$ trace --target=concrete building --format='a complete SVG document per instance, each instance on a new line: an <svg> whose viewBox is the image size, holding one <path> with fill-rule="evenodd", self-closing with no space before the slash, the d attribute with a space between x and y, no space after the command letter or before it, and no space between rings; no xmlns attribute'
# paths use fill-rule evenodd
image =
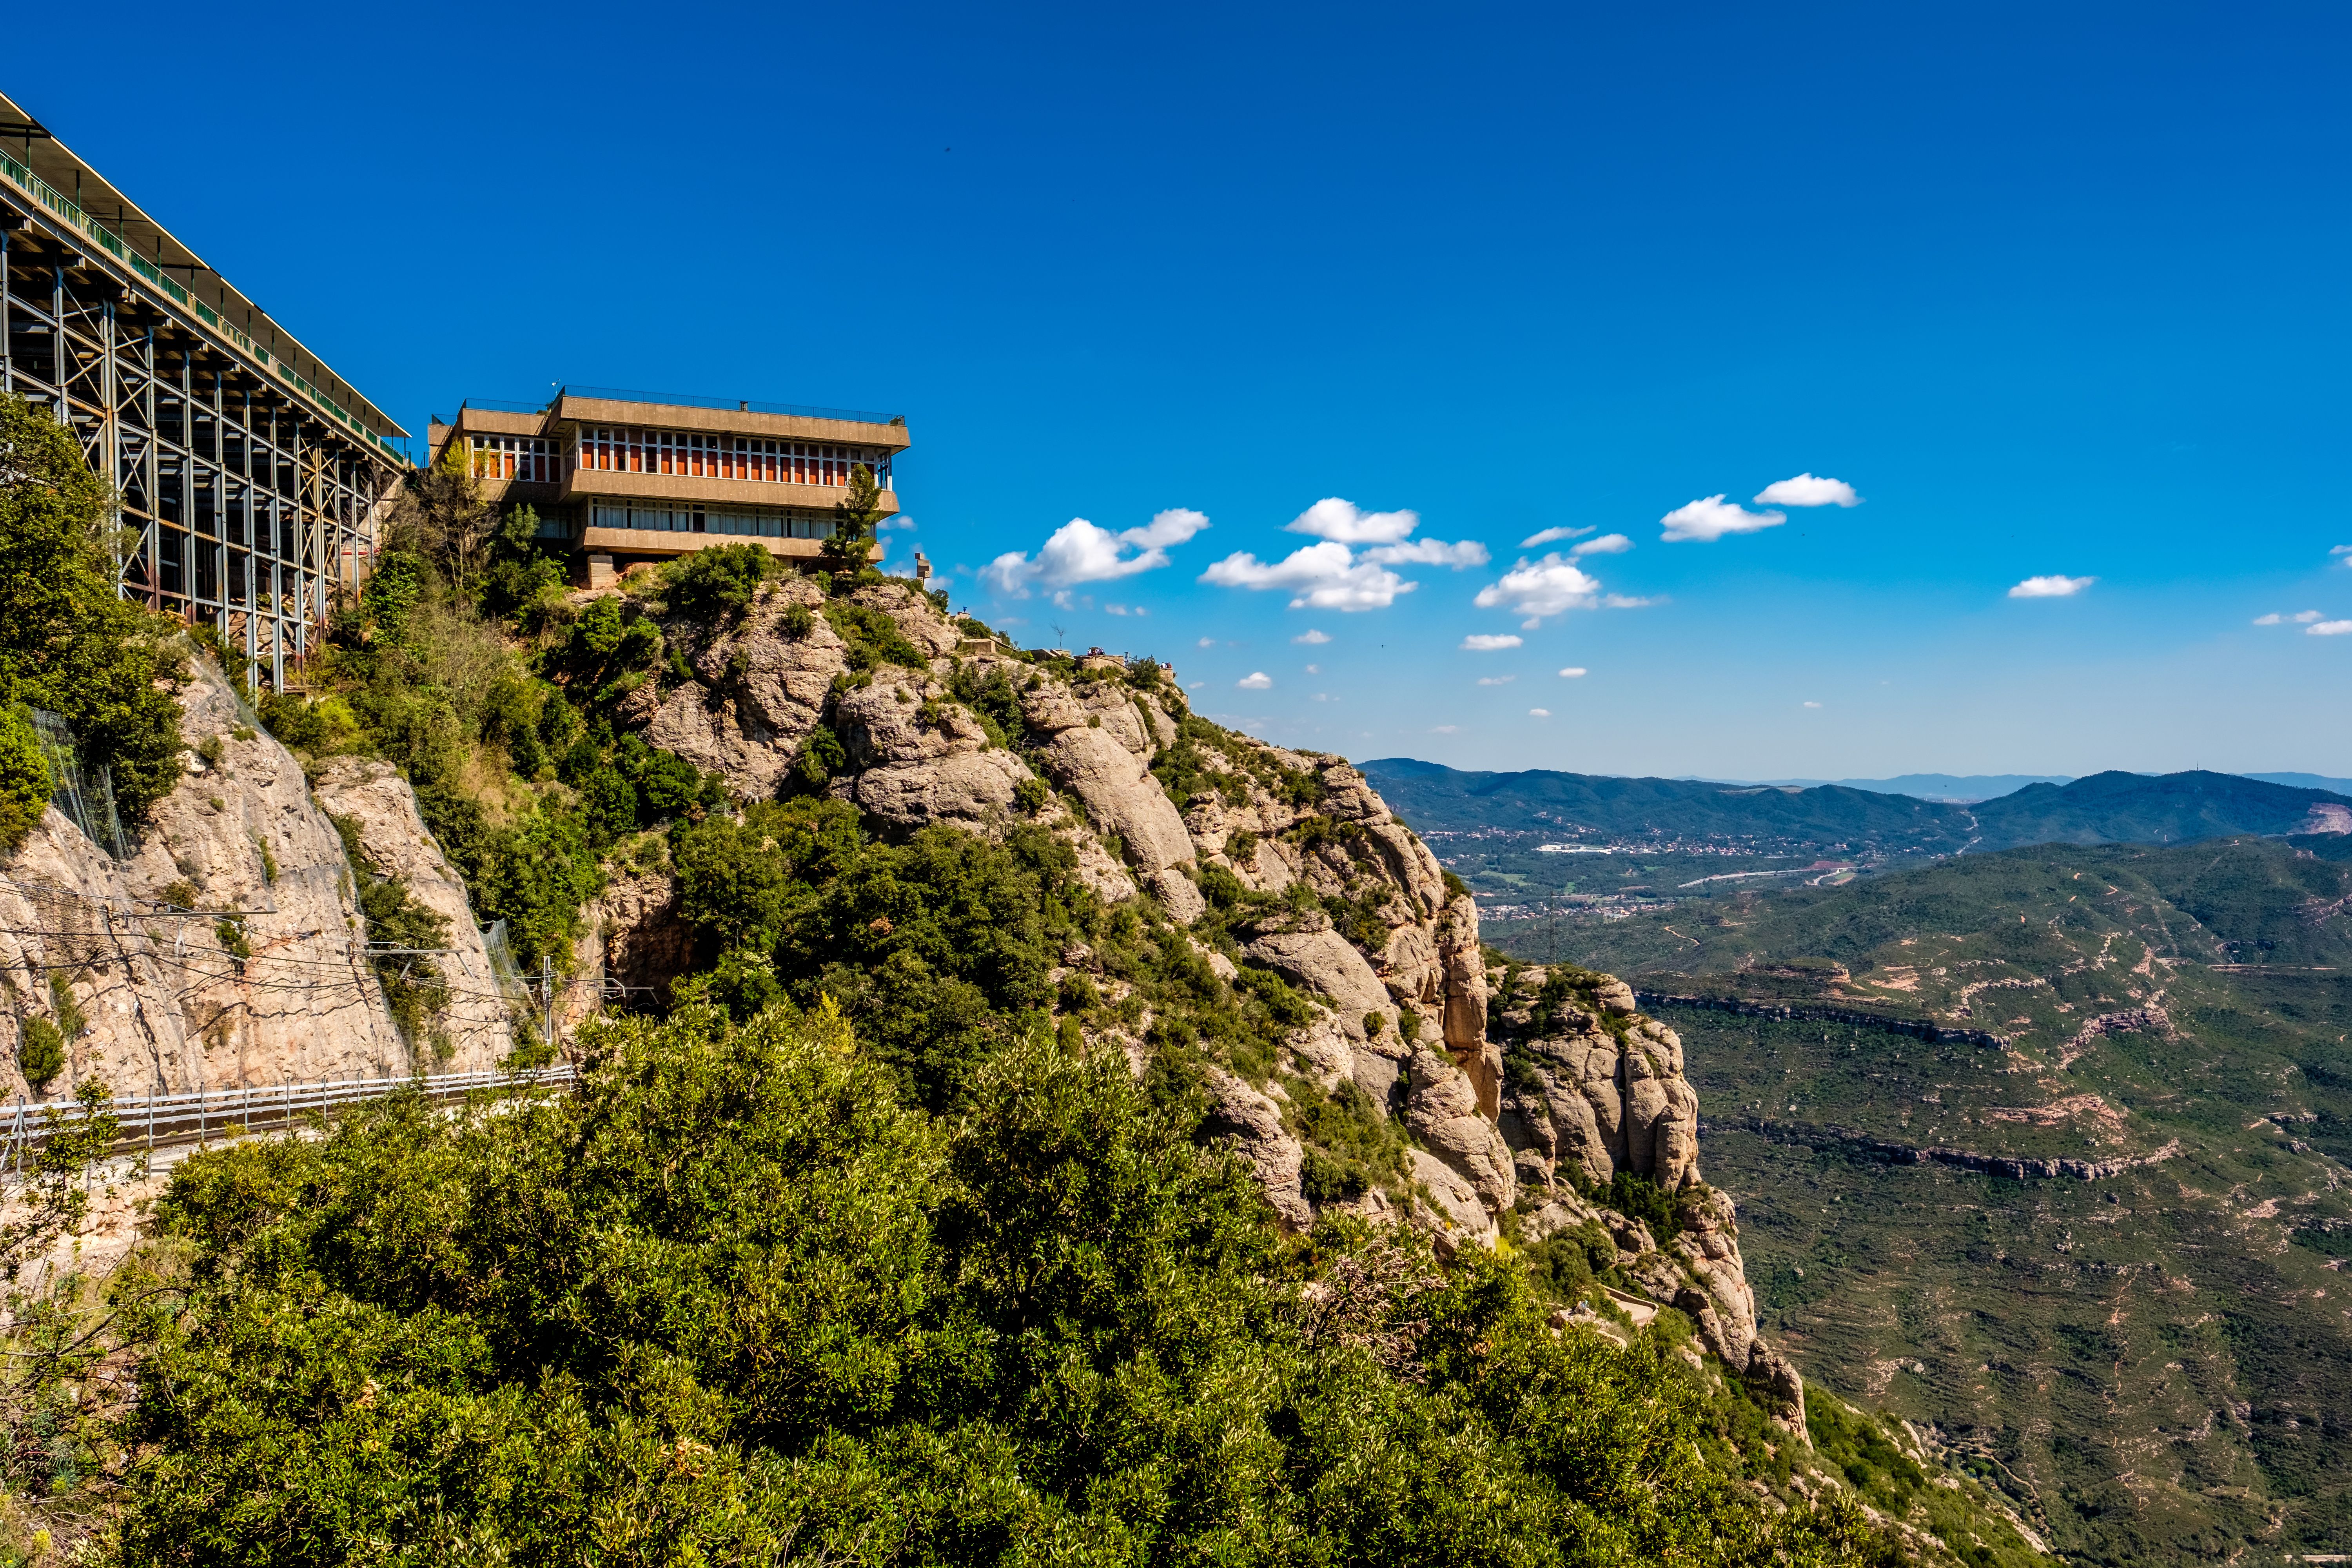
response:
<svg viewBox="0 0 2352 1568"><path fill-rule="evenodd" d="M0 95L0 389L51 408L78 437L91 466L118 488L118 519L136 538L119 553L121 590L157 608L210 623L247 658L247 677L283 686L290 665L311 648L340 590L357 589L384 508L410 461L399 444L408 434L13 101ZM257 201L231 193L224 213L265 245L300 243Z"/></svg>
<svg viewBox="0 0 2352 1568"><path fill-rule="evenodd" d="M454 447L501 511L526 502L540 513L541 538L567 542L583 555L583 580L601 586L635 563L664 559L721 544L755 541L786 560L814 563L834 531L834 508L844 498L854 467L863 464L881 488L878 509L888 514L899 510L891 478L892 460L910 445L904 418L846 411L565 386L542 406L468 399L452 422L433 421L427 431L433 462Z"/></svg>

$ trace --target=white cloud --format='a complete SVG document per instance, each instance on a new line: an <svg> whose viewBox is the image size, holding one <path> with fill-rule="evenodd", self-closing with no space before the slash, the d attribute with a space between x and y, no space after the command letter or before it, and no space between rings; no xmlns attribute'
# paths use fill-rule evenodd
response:
<svg viewBox="0 0 2352 1568"><path fill-rule="evenodd" d="M1322 542L1301 548L1277 563L1263 563L1252 552L1237 552L1213 564L1199 580L1222 586L1293 592L1290 605L1351 612L1389 607L1398 595L1418 586L1388 568L1406 564L1436 564L1462 568L1487 563L1489 556L1483 543L1407 539L1421 521L1413 511L1366 513L1342 499L1327 497L1286 526L1288 531L1316 534ZM1370 546L1359 555L1354 546Z"/></svg>
<svg viewBox="0 0 2352 1568"><path fill-rule="evenodd" d="M1318 664L1307 664L1303 668L1307 673L1319 675L1321 671Z"/></svg>
<svg viewBox="0 0 2352 1568"><path fill-rule="evenodd" d="M1593 608L1601 582L1552 552L1534 563L1522 558L1513 570L1478 594L1474 602L1480 608L1506 606L1535 622L1573 608Z"/></svg>
<svg viewBox="0 0 2352 1568"><path fill-rule="evenodd" d="M1416 529L1420 521L1417 513L1411 510L1366 513L1341 498L1328 498L1318 501L1285 527L1288 531L1345 544L1391 544L1403 540Z"/></svg>
<svg viewBox="0 0 2352 1568"><path fill-rule="evenodd" d="M1456 569L1486 564L1491 557L1482 543L1471 540L1451 544L1434 540L1418 540L1402 543L1378 546L1365 552L1365 559L1383 564L1431 564L1453 566Z"/></svg>
<svg viewBox="0 0 2352 1568"><path fill-rule="evenodd" d="M1862 499L1849 483L1832 478L1818 477L1807 472L1769 485L1752 499L1761 505L1808 507L1833 504L1843 508L1849 508L1861 504Z"/></svg>
<svg viewBox="0 0 2352 1568"><path fill-rule="evenodd" d="M2352 545L2339 545L2331 548L2330 554L2337 556L2352 556Z"/></svg>
<svg viewBox="0 0 2352 1568"><path fill-rule="evenodd" d="M1458 731L1459 726L1448 724L1433 727L1432 733L1451 734Z"/></svg>
<svg viewBox="0 0 2352 1568"><path fill-rule="evenodd" d="M1528 711L1529 716L1539 718L1548 718L1551 716L1549 710L1541 708L1531 708Z"/></svg>
<svg viewBox="0 0 2352 1568"><path fill-rule="evenodd" d="M1612 609L1633 609L1651 606L1667 602L1664 596L1651 597L1633 596L1612 593L1603 596L1601 602L1603 607Z"/></svg>
<svg viewBox="0 0 2352 1568"><path fill-rule="evenodd" d="M1567 679L1581 679L1590 672L1583 667L1569 667L1559 669L1558 676Z"/></svg>
<svg viewBox="0 0 2352 1568"><path fill-rule="evenodd" d="M2337 636L2352 633L2352 620L2334 620L2319 622L2306 626L2306 634L2314 636Z"/></svg>
<svg viewBox="0 0 2352 1568"><path fill-rule="evenodd" d="M1592 554L1613 554L1625 552L1633 549L1634 545L1628 536L1621 533L1612 533L1575 545L1568 553L1572 559Z"/></svg>
<svg viewBox="0 0 2352 1568"><path fill-rule="evenodd" d="M1807 700L1802 702L1801 707L1817 710L1822 708L1822 704L1818 701Z"/></svg>
<svg viewBox="0 0 2352 1568"><path fill-rule="evenodd" d="M1516 635L1473 634L1465 637L1459 646L1460 650L1487 652L1516 648L1523 646L1523 638Z"/></svg>
<svg viewBox="0 0 2352 1568"><path fill-rule="evenodd" d="M1269 676L1261 671L1253 673L1237 681L1236 686L1241 689L1257 690L1269 689L1275 684Z"/></svg>
<svg viewBox="0 0 2352 1568"><path fill-rule="evenodd" d="M1312 700L1318 701L1329 701L1328 693L1318 692L1312 695Z"/></svg>
<svg viewBox="0 0 2352 1568"><path fill-rule="evenodd" d="M1318 646L1328 643L1331 639L1328 635L1318 629L1310 628L1290 640L1297 645Z"/></svg>
<svg viewBox="0 0 2352 1568"><path fill-rule="evenodd" d="M1721 493L1695 500L1666 514L1661 521L1665 527L1662 538L1668 542L1699 541L1713 542L1729 534L1752 532L1785 523L1785 514L1778 511L1750 512L1738 505L1728 503Z"/></svg>
<svg viewBox="0 0 2352 1568"><path fill-rule="evenodd" d="M1051 535L1034 561L1021 552L1003 553L981 572L982 577L1006 594L1025 598L1031 585L1040 583L1059 588L1074 584L1116 580L1169 564L1168 547L1185 542L1210 525L1207 516L1189 509L1172 509L1157 513L1147 525L1113 533L1082 518L1074 519Z"/></svg>
<svg viewBox="0 0 2352 1568"><path fill-rule="evenodd" d="M1510 683L1517 679L1515 675L1503 675L1505 676L1479 678L1476 684L1483 687L1498 686Z"/></svg>
<svg viewBox="0 0 2352 1568"><path fill-rule="evenodd" d="M2014 598L2065 597L2077 595L2097 581L2093 576L2070 577L2060 574L2031 576L2008 590L2008 597Z"/></svg>
<svg viewBox="0 0 2352 1568"><path fill-rule="evenodd" d="M1123 616L1130 614L1128 606L1116 603L1106 603L1103 608L1108 614L1113 616Z"/></svg>
<svg viewBox="0 0 2352 1568"><path fill-rule="evenodd" d="M911 516L900 513L884 519L876 525L877 533L895 530L912 531L916 526L915 521Z"/></svg>
<svg viewBox="0 0 2352 1568"><path fill-rule="evenodd" d="M1215 639L1203 636L1197 640L1197 647L1204 649L1215 646Z"/></svg>
<svg viewBox="0 0 2352 1568"><path fill-rule="evenodd" d="M2305 625L2322 620L2324 613L2315 610L2308 610L2289 615L2273 612L2254 618L2252 624L2258 626L2275 626L2290 622L2295 624Z"/></svg>
<svg viewBox="0 0 2352 1568"><path fill-rule="evenodd" d="M1563 527L1548 528L1521 541L1520 549L1532 549L1542 545L1579 538L1595 531L1592 526L1573 529Z"/></svg>
<svg viewBox="0 0 2352 1568"><path fill-rule="evenodd" d="M1309 607L1350 612L1389 607L1399 595L1413 591L1418 585L1382 567L1358 560L1346 544L1326 542L1299 549L1279 563L1262 563L1251 552L1237 552L1213 564L1199 580L1217 585L1257 590L1287 589L1294 593L1289 608Z"/></svg>

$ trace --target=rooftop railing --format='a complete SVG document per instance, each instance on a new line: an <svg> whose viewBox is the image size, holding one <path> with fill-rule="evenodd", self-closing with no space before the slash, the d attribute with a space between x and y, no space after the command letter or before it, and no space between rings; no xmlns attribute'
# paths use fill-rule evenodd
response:
<svg viewBox="0 0 2352 1568"><path fill-rule="evenodd" d="M777 404L714 395L653 393L602 387L565 385L560 395L622 402L672 405L881 425L904 424L904 416L856 410ZM485 400L474 400L482 407L500 406Z"/></svg>
<svg viewBox="0 0 2352 1568"><path fill-rule="evenodd" d="M392 440L371 430L292 368L287 361L255 342L246 332L223 320L215 309L194 298L186 288L52 186L18 160L0 151L0 174L25 191L35 202L118 259L168 297L192 311L203 324L254 359L256 363L300 391L309 401L341 422L361 439L371 443L405 465L411 462L406 453Z"/></svg>

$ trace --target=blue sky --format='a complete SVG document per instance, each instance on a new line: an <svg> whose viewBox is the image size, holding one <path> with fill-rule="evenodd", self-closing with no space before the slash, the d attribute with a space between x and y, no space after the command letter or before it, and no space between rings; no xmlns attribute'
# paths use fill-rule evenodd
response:
<svg viewBox="0 0 2352 1568"><path fill-rule="evenodd" d="M492 7L412 19L319 8L121 9L121 36L204 94L69 92L89 73L25 67L89 50L86 18L52 8L15 20L6 89L413 429L465 396L537 397L559 381L904 412L916 444L897 470L913 532L966 606L1022 636L1171 658L1202 711L1295 745L1477 765L1750 777L2210 767L2352 774L2352 637L2311 630L2352 617L2347 479L2346 80L2352 17L2326 5L1974 6L793 8ZM1667 541L1669 514L1718 495L1753 531ZM1770 506L1750 498L1802 474L1843 481L1860 503ZM2034 577L2092 580L2072 594L2011 597ZM287 222L257 234L236 215L260 200ZM1541 559L1619 534L1623 551Z"/></svg>

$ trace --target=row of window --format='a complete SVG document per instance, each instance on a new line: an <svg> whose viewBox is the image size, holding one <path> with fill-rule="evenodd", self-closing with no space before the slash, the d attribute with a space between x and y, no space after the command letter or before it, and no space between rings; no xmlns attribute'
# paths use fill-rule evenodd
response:
<svg viewBox="0 0 2352 1568"><path fill-rule="evenodd" d="M541 437L489 436L469 437L472 473L475 478L517 479L542 483L556 482L556 461L551 440Z"/></svg>
<svg viewBox="0 0 2352 1568"><path fill-rule="evenodd" d="M779 512L729 511L707 508L669 508L597 503L592 509L592 527L821 540L834 536L833 519L793 516Z"/></svg>
<svg viewBox="0 0 2352 1568"><path fill-rule="evenodd" d="M862 462L886 489L888 481L888 456L875 449L831 444L782 441L735 436L627 428L583 426L576 462L580 469L649 473L830 487L846 486L852 466Z"/></svg>
<svg viewBox="0 0 2352 1568"><path fill-rule="evenodd" d="M831 444L768 440L743 437L614 427L583 427L573 461L583 470L646 473L839 488L846 486L852 467L863 462L883 488L889 487L889 455L875 449ZM551 438L506 436L469 436L470 468L475 478L557 483L562 455Z"/></svg>

